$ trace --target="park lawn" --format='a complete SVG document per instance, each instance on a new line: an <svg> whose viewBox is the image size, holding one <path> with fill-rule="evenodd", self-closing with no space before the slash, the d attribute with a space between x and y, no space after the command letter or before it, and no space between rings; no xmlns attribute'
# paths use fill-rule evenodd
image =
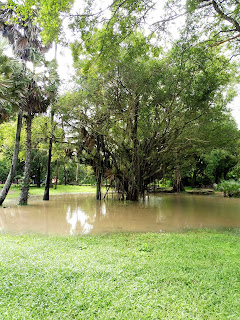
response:
<svg viewBox="0 0 240 320"><path fill-rule="evenodd" d="M182 233L115 234L98 236L48 237L32 235L19 236L5 235L0 235L0 319L55 319L165 319L204 319L213 320L240 319L240 230L218 231L201 230Z"/></svg>
<svg viewBox="0 0 240 320"><path fill-rule="evenodd" d="M62 185L58 185L57 188L58 189L50 188L50 195L64 194L67 193L95 193L96 191L96 187L94 186L88 186ZM10 191L7 196L7 199L15 198L19 197L20 193L21 187L20 185L12 185L10 189ZM44 192L44 187L37 188L36 186L31 186L29 192L30 196L43 196ZM0 185L0 191L3 186L4 185ZM106 188L103 188L103 193L105 189Z"/></svg>

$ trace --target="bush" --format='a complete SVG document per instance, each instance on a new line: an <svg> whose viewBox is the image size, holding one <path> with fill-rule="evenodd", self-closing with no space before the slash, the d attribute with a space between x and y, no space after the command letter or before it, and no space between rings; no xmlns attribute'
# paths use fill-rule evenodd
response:
<svg viewBox="0 0 240 320"><path fill-rule="evenodd" d="M240 180L237 181L233 180L223 180L219 185L215 185L215 188L219 190L219 191L223 191L225 197L240 197Z"/></svg>

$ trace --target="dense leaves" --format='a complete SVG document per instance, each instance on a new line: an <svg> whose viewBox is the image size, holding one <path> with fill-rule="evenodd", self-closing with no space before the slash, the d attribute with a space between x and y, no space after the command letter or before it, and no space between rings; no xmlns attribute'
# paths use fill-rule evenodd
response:
<svg viewBox="0 0 240 320"><path fill-rule="evenodd" d="M81 135L75 140L80 159L95 166L96 173L100 170L102 176L106 175L106 171L111 170L116 182L129 199L137 199L139 193L144 191L147 185L156 178L162 177L165 171L169 165L174 166L178 160L177 154L186 149L191 133L190 128L201 126L202 118L210 120L215 119L215 111L221 114L225 108L225 102L222 94L223 90L234 77L235 69L229 62L214 49L210 50L204 46L192 47L190 41L186 41L183 37L172 49L165 53L154 40L139 33L133 33L114 53L114 57L110 56L103 61L96 59L94 52L83 59L75 59L75 65L78 70L78 82L81 88L78 92L66 95L61 102L64 107L60 112L65 113L65 121L69 124L69 117L79 119L72 127L77 127Z"/></svg>
<svg viewBox="0 0 240 320"><path fill-rule="evenodd" d="M228 104L236 94L235 87L239 80L237 76L238 68L237 62L226 57L230 54L221 54L219 46L214 45L222 41L222 35L238 37L238 6L235 2L205 1L189 0L185 2L166 1L165 16L163 11L159 12L159 21L148 21L156 4L148 1L114 1L105 8L93 0L83 4L78 13L69 12L73 1L42 1L28 0L21 4L11 0L1 6L0 16L2 33L12 45L16 55L24 60L32 61L35 68L39 62L46 67L47 76L32 76L26 88L25 99L21 107L30 118L36 113L45 111L51 102L51 116L55 115L58 123L57 127L61 126L62 134L55 136L55 122L46 130L44 146L40 143L34 150L33 167L37 168L38 186L43 177L41 162L46 162L47 139L53 144L53 161L57 167L52 174L64 182L78 180L79 164L92 166L96 177L98 198L101 199L101 185L104 179L119 191L120 197L135 200L140 196L155 179L169 177L178 192L182 187L181 175L194 185L205 182L211 184L232 174L236 176L238 171L238 147L239 132L227 109ZM75 36L71 46L76 74L74 79L76 86L75 90L58 97L57 90L59 82L56 72L56 63L45 63L42 54L47 50L51 41L59 42L63 17L63 13L67 15ZM17 83L8 71L7 62L2 61L0 99L6 99L6 91ZM180 16L184 16L185 25L166 46L164 41L167 36L165 24ZM13 102L7 99L1 112L3 120L13 107Z"/></svg>
<svg viewBox="0 0 240 320"><path fill-rule="evenodd" d="M8 0L6 4L1 3L2 11L1 15L5 14L9 12L14 12L14 14L11 18L6 25L2 26L7 33L13 28L21 21L22 27L26 33L20 39L25 47L26 43L29 50L31 47L31 41L33 41L36 48L36 43L38 43L43 52L44 48L39 41L39 36L34 36L35 30L39 33L41 30L41 37L43 42L47 44L51 43L53 40L58 41L61 28L62 20L60 17L61 13L69 11L74 0L63 0L59 1L55 0L43 0L39 1L33 0L27 0L20 4L19 1L12 0ZM35 25L35 29L29 28L29 23Z"/></svg>

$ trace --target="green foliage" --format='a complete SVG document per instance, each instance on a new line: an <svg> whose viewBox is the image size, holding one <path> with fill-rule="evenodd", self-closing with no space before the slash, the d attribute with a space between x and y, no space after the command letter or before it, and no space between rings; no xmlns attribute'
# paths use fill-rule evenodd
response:
<svg viewBox="0 0 240 320"><path fill-rule="evenodd" d="M7 178L8 173L9 169L9 165L6 160L7 159L1 159L0 162L0 181L5 181Z"/></svg>
<svg viewBox="0 0 240 320"><path fill-rule="evenodd" d="M12 157L14 149L16 130L16 120L10 120L12 121L2 123L0 126L0 137L1 141L0 152L0 159L5 159L8 163L9 168L10 166ZM20 150L23 150L23 142L25 137L25 133L23 130L21 133L20 148ZM21 161L23 156L22 151L20 151L20 157Z"/></svg>
<svg viewBox="0 0 240 320"><path fill-rule="evenodd" d="M185 148L179 150L178 156L181 160L181 165L182 177L184 181L184 185L190 185L194 187L209 186L221 179L232 178L237 177L237 167L239 148L239 131L235 122L229 112L224 112L225 101L223 105L222 105L221 101L217 102L217 106L209 111L198 120L196 125L188 130L184 136L188 143L184 143Z"/></svg>
<svg viewBox="0 0 240 320"><path fill-rule="evenodd" d="M236 165L232 168L233 169L229 171L231 172L229 172L227 177L231 179L238 180L236 179L240 179L240 162L238 158L238 161Z"/></svg>
<svg viewBox="0 0 240 320"><path fill-rule="evenodd" d="M223 90L228 90L236 72L236 66L232 64L214 48L210 49L203 45L193 46L191 40L183 36L168 52L164 53L154 37L146 36L140 32L133 33L115 49L103 59L99 53L98 33L105 32L103 28L92 33L97 37L92 48L85 48L86 57L82 57L78 51L74 51L78 79L78 83L81 89L75 92L67 94L59 100L59 112L63 114L63 119L68 126L70 118L80 120L79 127L72 129L74 140L80 159L97 167L99 163L104 163L101 170L111 169L114 175L131 185L137 184L139 188L144 187L155 178L161 178L164 172L170 171L176 159L175 152L183 152L191 146L194 132L200 146L205 147L207 142L201 142L200 129L203 124L211 121L217 123L219 119L225 120L230 131L234 132L236 124L228 122L223 115L226 111L226 104L233 95L231 87L231 94L223 96ZM97 140L101 136L102 149L98 157ZM90 139L93 143L90 149L89 144ZM209 138L209 131L205 136Z"/></svg>
<svg viewBox="0 0 240 320"><path fill-rule="evenodd" d="M77 15L73 20L71 26L75 31L80 31L79 36L81 39L80 43L75 42L73 45L75 58L78 55L82 54L91 54L97 57L101 62L105 64L106 60L112 59L119 50L122 42L141 26L142 22L144 22L148 15L148 11L151 11L155 4L152 0L146 1L138 1L128 0L124 1L116 0L109 5L107 10L96 12L97 1L86 1L83 15Z"/></svg>
<svg viewBox="0 0 240 320"><path fill-rule="evenodd" d="M19 97L27 97L24 110L29 111L29 106L44 106L40 108L30 108L33 112L44 111L50 102L55 103L52 109L67 128L67 135L55 124L53 160L60 159L60 181L71 183L76 180L76 161L93 166L95 172L101 167L101 174L105 176L105 169L110 170L111 175L130 185L136 184L139 188L143 188L155 178L162 178L164 174L170 178L176 165L180 165L186 177L203 169L200 179L211 183L227 176L228 172L235 166L235 175L237 174L236 141L239 137L236 125L227 114L226 106L236 94L234 87L239 80L236 75L239 67L220 54L220 49L200 42L202 35L212 37L212 30L222 31L216 33L215 42L223 34L229 34L234 30L227 30L226 19L216 8L215 4L238 22L239 8L238 3L217 1L212 2L189 0L180 3L174 0L166 1L167 5L166 14L177 11L181 14L182 4L186 5L187 11L186 24L177 41L167 50L159 40L163 34L159 30L146 36L140 28L155 4L151 1L138 1L128 0L123 2L118 0L111 3L106 15L101 10L97 14L95 1L87 1L82 15L78 14L73 17L71 27L79 33L76 41L71 45L77 77L76 83L79 90L65 95L56 103L59 80L56 73L56 60L48 64L49 77L27 77L31 82L41 83L41 87L30 85L30 90L21 93L21 74L14 78L7 58L2 55L0 70L0 104L4 98L4 108L0 110L0 121L5 121L16 108L12 99L6 99L6 91L15 92L15 84L19 83L19 89L14 101L22 101ZM13 0L8 0L6 5L1 4L1 30L16 50L19 44L18 56L33 61L49 48L41 44L40 37L46 45L54 40L58 43L62 20L61 13L68 13L74 1L70 0L57 1L53 0L28 0L21 2ZM47 141L52 132L47 123L45 127L40 123L40 128L45 134L41 141L37 141L33 155L32 169L40 168L46 160ZM84 182L94 181L92 174L88 174L86 167L81 166L79 181ZM200 18L208 17L207 13L215 17L206 26ZM65 149L70 149L73 158L66 156ZM198 28L200 19L203 25ZM44 175L41 168L41 180Z"/></svg>
<svg viewBox="0 0 240 320"><path fill-rule="evenodd" d="M79 183L80 184L88 184L92 185L96 184L96 179L94 173L94 172L91 166L81 165L80 166Z"/></svg>
<svg viewBox="0 0 240 320"><path fill-rule="evenodd" d="M236 158L228 152L223 150L212 150L210 153L205 155L205 161L207 165L206 168L206 173L210 178L213 181L217 183L221 178L225 178L226 180L227 174L236 164Z"/></svg>
<svg viewBox="0 0 240 320"><path fill-rule="evenodd" d="M35 0L27 0L23 2L12 0L7 0L7 8L10 10L15 12L15 14L12 18L12 22L15 23L19 21L19 17L26 21L30 21L34 24L38 26L42 29L41 34L42 39L45 44L48 44L53 41L58 41L61 29L62 20L60 17L61 13L69 11L73 3L73 0L60 0L62 1L54 0L43 0L39 1Z"/></svg>
<svg viewBox="0 0 240 320"><path fill-rule="evenodd" d="M208 43L215 45L221 44L221 46L226 48L232 50L235 55L239 49L238 40L240 28L240 6L238 2L232 0L228 1L214 0L216 1L194 0L187 0L182 2L182 6L178 9L182 12L186 10L188 14L189 26L195 34L195 38L199 41L204 42L208 39ZM175 3L175 8L177 5ZM169 1L172 3L173 1Z"/></svg>
<svg viewBox="0 0 240 320"><path fill-rule="evenodd" d="M81 237L60 237L20 236L0 235L0 270L1 320L13 319L99 319L177 319L181 320L192 319L221 320L225 319L238 320L240 312L239 299L240 255L239 229L236 233L226 232L203 231L173 234L121 234Z"/></svg>
<svg viewBox="0 0 240 320"><path fill-rule="evenodd" d="M3 53L5 48L4 44L1 40L0 45L0 123L9 119L14 113L20 105L23 105L25 97L26 91L26 84L28 80L28 75L24 71L24 69L22 65L13 59L8 57Z"/></svg>
<svg viewBox="0 0 240 320"><path fill-rule="evenodd" d="M220 184L216 185L215 184L215 188L219 190L224 192L224 196L233 197L240 197L240 180L237 181L233 180L222 180Z"/></svg>

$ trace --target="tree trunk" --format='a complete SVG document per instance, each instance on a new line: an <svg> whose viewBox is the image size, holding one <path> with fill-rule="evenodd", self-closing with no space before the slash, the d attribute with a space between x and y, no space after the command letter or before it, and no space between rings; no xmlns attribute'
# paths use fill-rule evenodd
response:
<svg viewBox="0 0 240 320"><path fill-rule="evenodd" d="M38 165L36 175L36 184L39 189L41 185L41 167L39 162Z"/></svg>
<svg viewBox="0 0 240 320"><path fill-rule="evenodd" d="M55 189L57 189L58 180L59 176L59 159L57 159L57 167L56 176Z"/></svg>
<svg viewBox="0 0 240 320"><path fill-rule="evenodd" d="M47 172L45 184L45 187L43 199L44 200L48 201L49 199L49 191L51 175L51 164L52 152L53 134L53 125L54 113L52 109L51 111L51 130L49 142L48 162L47 165Z"/></svg>
<svg viewBox="0 0 240 320"><path fill-rule="evenodd" d="M100 153L101 147L101 137L98 135L96 139L97 147L97 153L96 155L97 159L96 176L96 181L97 185L96 192L96 198L97 200L101 200L102 197L101 192L102 174L103 169L102 166Z"/></svg>
<svg viewBox="0 0 240 320"><path fill-rule="evenodd" d="M77 163L76 174L76 184L78 184L79 172L79 163Z"/></svg>
<svg viewBox="0 0 240 320"><path fill-rule="evenodd" d="M134 201L138 201L139 197L139 191L136 184L134 183L128 183L128 187L126 196L126 200Z"/></svg>
<svg viewBox="0 0 240 320"><path fill-rule="evenodd" d="M184 191L184 187L181 179L181 174L180 167L178 164L175 169L174 181L173 186L173 190L174 192L178 192L178 193L182 191Z"/></svg>
<svg viewBox="0 0 240 320"><path fill-rule="evenodd" d="M19 205L27 205L29 194L30 175L31 169L31 136L32 118L33 118L31 114L29 112L28 115L26 117L26 131L27 135L26 140L26 156L25 163L24 176L22 185L21 192L19 200Z"/></svg>
<svg viewBox="0 0 240 320"><path fill-rule="evenodd" d="M49 199L49 189L50 185L51 171L51 165L52 149L52 137L50 137L49 142L49 150L48 157L47 172L45 186L44 194L43 199L44 200L48 201Z"/></svg>
<svg viewBox="0 0 240 320"><path fill-rule="evenodd" d="M0 206L3 203L7 195L13 180L17 163L18 156L20 143L20 139L22 124L22 110L19 110L18 114L17 127L15 141L14 153L13 155L11 167L6 181L0 195Z"/></svg>
<svg viewBox="0 0 240 320"><path fill-rule="evenodd" d="M67 183L67 178L66 173L65 160L64 163L64 184L66 187Z"/></svg>
<svg viewBox="0 0 240 320"><path fill-rule="evenodd" d="M192 179L191 183L191 187L194 187L192 188L196 187L197 181L197 170L194 170Z"/></svg>
<svg viewBox="0 0 240 320"><path fill-rule="evenodd" d="M101 174L99 170L96 171L98 171L96 175L97 188L96 189L96 198L97 200L101 200L101 179L102 181L101 176Z"/></svg>

